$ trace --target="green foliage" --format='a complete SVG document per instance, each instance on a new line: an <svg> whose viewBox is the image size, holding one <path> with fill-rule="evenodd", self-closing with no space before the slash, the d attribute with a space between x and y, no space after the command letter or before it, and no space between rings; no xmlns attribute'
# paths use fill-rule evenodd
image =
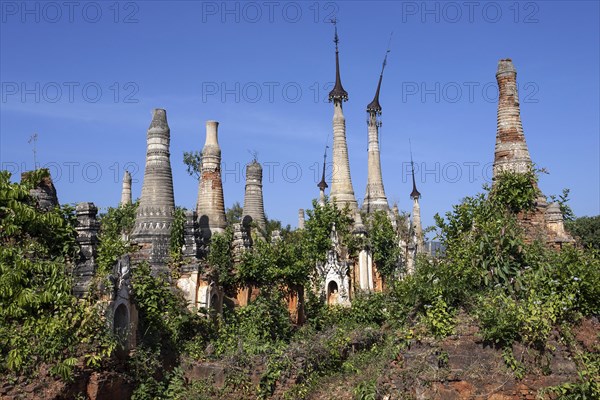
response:
<svg viewBox="0 0 600 400"><path fill-rule="evenodd" d="M498 287L489 293L480 294L476 314L481 324L483 337L505 347L516 340L542 349L553 327L564 322L574 322L582 315L598 315L600 308L599 296L600 262L596 254L573 248L565 248L560 252L546 251L542 253L540 264L529 268L523 273L523 279L527 284L528 290L515 294Z"/></svg>
<svg viewBox="0 0 600 400"><path fill-rule="evenodd" d="M376 379L366 380L361 382L354 388L353 393L356 400L373 400L377 399L377 386Z"/></svg>
<svg viewBox="0 0 600 400"><path fill-rule="evenodd" d="M332 245L331 238L332 229L334 224L341 243L345 245L351 254L355 251L357 247L356 240L351 232L353 220L349 215L349 209L340 210L335 203L327 201L325 205L321 206L313 199L313 210L307 210L308 218L305 223L305 229L307 240L305 251L307 260L313 265L325 262L329 251Z"/></svg>
<svg viewBox="0 0 600 400"><path fill-rule="evenodd" d="M350 308L341 308L340 311L347 313L347 319L361 326L376 325L381 325L390 319L388 311L390 299L386 294L380 292L368 294L362 293L357 294L352 301L352 304Z"/></svg>
<svg viewBox="0 0 600 400"><path fill-rule="evenodd" d="M232 206L227 208L226 211L226 218L228 225L232 225L236 223L240 223L242 218L243 210L243 208L240 203L236 201Z"/></svg>
<svg viewBox="0 0 600 400"><path fill-rule="evenodd" d="M53 375L58 376L65 381L73 381L73 368L77 363L77 358L71 357L66 359L59 362L51 367L50 371Z"/></svg>
<svg viewBox="0 0 600 400"><path fill-rule="evenodd" d="M252 249L243 254L241 262L237 267L237 278L241 285L258 287L267 291L275 289L291 289L301 287L308 284L310 276L314 271L314 266L305 258L304 251L306 244L306 236L304 231L294 231L287 234L282 240L272 243L261 240L255 241Z"/></svg>
<svg viewBox="0 0 600 400"><path fill-rule="evenodd" d="M37 186L39 182L49 177L48 169L40 169L26 174L21 183L10 183L10 172L0 170L0 243L6 245L17 244L22 240L39 244L36 248L31 248L29 253L32 257L37 255L44 256L52 255L64 257L68 260L74 257L76 250L76 244L74 236L74 216L72 207L67 206L62 209L54 209L47 212L42 212L37 209L35 201L29 194L30 190Z"/></svg>
<svg viewBox="0 0 600 400"><path fill-rule="evenodd" d="M530 174L518 174L505 172L496 178L495 186L487 198L483 195L465 198L460 205L454 207L454 212L446 214L447 222L436 216L436 223L441 232L440 236L446 249L445 262L450 263L450 267L459 280L472 287L466 289L500 286L517 291L521 290L523 286L522 271L527 265L523 232L516 219L516 212L530 209L535 202L536 190Z"/></svg>
<svg viewBox="0 0 600 400"><path fill-rule="evenodd" d="M163 378L162 374L163 366L161 360L159 348L151 348L144 346L140 346L128 361L128 368L135 381L136 387L131 398L133 400L151 400L164 398L167 382Z"/></svg>
<svg viewBox="0 0 600 400"><path fill-rule="evenodd" d="M448 306L439 286L435 285L433 301L429 304L423 304L424 312L421 316L421 320L435 337L443 338L453 333L455 324L454 311Z"/></svg>
<svg viewBox="0 0 600 400"><path fill-rule="evenodd" d="M267 221L265 229L265 236L266 238L270 238L273 231L277 230L281 232L282 237L284 237L292 232L292 228L289 224L284 227L281 222L281 221L273 219L268 219L270 218L266 217Z"/></svg>
<svg viewBox="0 0 600 400"><path fill-rule="evenodd" d="M210 246L207 259L210 270L209 275L224 289L226 293L233 293L237 287L237 281L233 269L233 255L231 246L233 238L233 233L229 227L225 232L213 234L211 238Z"/></svg>
<svg viewBox="0 0 600 400"><path fill-rule="evenodd" d="M191 176L195 176L199 181L201 170L202 156L201 152L197 151L193 151L187 152L187 151L183 153L183 161L186 166L186 172Z"/></svg>
<svg viewBox="0 0 600 400"><path fill-rule="evenodd" d="M133 298L139 313L139 325L140 341L133 357L128 360L129 369L136 384L136 389L132 398L139 399L175 398L178 375L177 371L169 375L164 373L167 368L167 360L178 360L182 350L189 350L204 345L212 335L213 330L208 320L199 314L188 310L186 302L179 291L173 287L163 276L152 276L150 268L147 263L141 263L133 269L132 284ZM165 393L170 394L165 398Z"/></svg>
<svg viewBox="0 0 600 400"><path fill-rule="evenodd" d="M218 333L215 347L217 354L234 354L240 351L246 354L261 354L270 351L280 343L289 340L292 332L292 328L288 311L281 297L277 295L266 295L262 293L257 298L246 306L235 310L226 316L226 322Z"/></svg>
<svg viewBox="0 0 600 400"><path fill-rule="evenodd" d="M274 278L278 271L278 255L276 251L278 246L258 239L251 250L244 253L240 264L237 269L238 279L246 285L260 287L272 283Z"/></svg>
<svg viewBox="0 0 600 400"><path fill-rule="evenodd" d="M563 216L563 220L567 223L575 220L575 216L572 209L568 203L570 199L569 200L570 189L564 188L559 196L553 195L549 196L552 202L558 202Z"/></svg>
<svg viewBox="0 0 600 400"><path fill-rule="evenodd" d="M596 399L600 398L600 353L581 353L577 354L576 361L579 366L578 371L578 381L565 383L561 385L549 387L542 390L541 395L551 395L555 398L567 400L581 400Z"/></svg>
<svg viewBox="0 0 600 400"><path fill-rule="evenodd" d="M590 247L600 251L600 215L592 217L583 216L572 221L566 223L566 228L585 248Z"/></svg>
<svg viewBox="0 0 600 400"><path fill-rule="evenodd" d="M459 205L454 207L454 212L446 214L447 222L436 215L436 223L441 232L442 242L446 249L445 265L459 282L465 285L468 291L483 286L491 287L497 285L519 291L522 287L521 270L525 265L524 242L522 230L518 224L515 215L505 210L504 200L499 203L500 197L494 197L490 200L481 195L472 198L468 197ZM504 182L502 174L497 181L498 185Z"/></svg>
<svg viewBox="0 0 600 400"><path fill-rule="evenodd" d="M113 352L114 342L106 330L103 317L99 310L83 301L78 302L72 294L71 267L76 252L73 208L69 206L44 212L37 209L28 191L50 175L46 169L30 172L22 183L11 183L9 172L0 171L0 352L2 359L0 370L31 373L43 362L48 363L52 373L66 380L71 379L76 357L85 356L89 365L97 366Z"/></svg>
<svg viewBox="0 0 600 400"><path fill-rule="evenodd" d="M179 345L197 333L203 326L203 322L200 316L187 310L186 301L178 290L173 288L169 282L162 276L152 276L150 268L147 263L142 263L133 269L132 283L133 299L139 311L139 329L142 333L141 338L142 343L152 348L161 348L167 351L176 351Z"/></svg>
<svg viewBox="0 0 600 400"><path fill-rule="evenodd" d="M177 367L168 375L163 398L167 400L206 400L218 397L220 393L218 389L214 387L210 381L200 380L195 380L191 382L188 382L181 367Z"/></svg>
<svg viewBox="0 0 600 400"><path fill-rule="evenodd" d="M113 267L120 257L131 250L131 245L127 239L133 229L138 202L130 204L124 205L117 208L110 207L105 214L100 217L100 221L99 244L97 249L98 275L103 276L111 272Z"/></svg>
<svg viewBox="0 0 600 400"><path fill-rule="evenodd" d="M176 207L174 211L174 218L171 230L170 242L169 246L171 261L176 262L181 261L184 242L184 228L186 219L185 214L185 209L180 207Z"/></svg>
<svg viewBox="0 0 600 400"><path fill-rule="evenodd" d="M482 195L466 199L446 216L446 220L436 217L441 239L446 247L446 257L440 262L440 271L427 271L440 278L443 296L454 305L469 305L475 294L477 298L476 314L481 324L484 338L504 346L518 340L535 347L543 347L553 326L562 322L575 320L581 315L597 315L600 309L598 288L600 272L598 254L592 251L579 250L567 246L560 253L547 249L540 243L525 244L523 233L514 213L529 209L536 194L528 182L534 182L529 175L504 173L498 177L488 198ZM422 272L417 270L416 279L420 278ZM518 196L529 196L527 202Z"/></svg>
<svg viewBox="0 0 600 400"><path fill-rule="evenodd" d="M490 341L501 346L508 346L519 338L522 316L516 300L509 296L502 290L496 290L488 295L479 297L477 310L476 312L482 328L482 333L485 340Z"/></svg>
<svg viewBox="0 0 600 400"><path fill-rule="evenodd" d="M526 369L523 363L515 358L512 348L509 346L503 348L502 352L502 356L505 363L508 368L512 370L515 375L516 379L522 379L525 375Z"/></svg>
<svg viewBox="0 0 600 400"><path fill-rule="evenodd" d="M369 217L369 240L377 270L387 281L397 275L401 251L396 233L386 212L381 211L377 211Z"/></svg>
<svg viewBox="0 0 600 400"><path fill-rule="evenodd" d="M394 299L384 293L379 292L375 293L363 293L361 292L356 294L352 301L351 307L335 306L329 306L321 299L312 293L308 293L308 298L306 302L306 307L307 321L310 326L318 331L322 331L331 327L342 326L350 328L355 327L379 326L387 322L391 322L392 318L390 311L394 306Z"/></svg>
<svg viewBox="0 0 600 400"><path fill-rule="evenodd" d="M356 398L367 399L383 395L378 392L375 370L367 369L378 356L386 368L404 344L424 336L444 337L454 333L458 309L475 315L483 338L503 348L503 360L519 379L526 373L523 361L516 359L511 346L515 340L539 350L548 350L548 336L557 325L569 325L584 316L600 315L600 256L597 251L566 246L560 253L525 241L515 214L530 212L537 196L533 175L500 174L489 193L467 198L443 218L437 216L438 235L447 251L441 259L418 255L414 273L400 280L390 279L386 293L355 293L351 307L330 307L311 290L305 290L306 325L298 329L293 328L285 302L286 290L302 291L319 282L314 266L324 261L332 245L331 233L334 223L339 237L342 256L353 256L362 245L369 245L379 272L388 279L397 275L398 237L385 213L375 213L365 220L370 231L365 243L352 232L353 221L348 212L330 204L309 210L305 230L284 230L282 240L272 244L261 239L234 264L231 230L213 236L208 257L208 274L231 296L242 285L260 289L260 295L246 307L227 310L215 321L187 309L185 300L169 280L153 276L147 263L134 267L132 281L134 300L138 309L140 342L126 366L136 386L133 399L198 399L223 397L229 387L249 395L253 387L248 376L257 363L268 362L255 394L266 398L291 377L297 380L285 398L304 398L318 386L322 377L334 374L365 374L351 390ZM0 351L3 357L0 372L33 372L40 363L49 363L50 372L64 380L72 380L82 359L90 367L102 368L116 346L116 339L107 332L103 314L92 304L71 297L70 265L75 254L74 214L71 206L43 213L36 210L28 191L44 173L35 173L23 184L11 184L9 175L2 173L0 180ZM101 271L108 272L121 255L130 249L126 238L133 225L136 205L109 210L101 219L99 259ZM576 352L579 381L547 389L547 393L568 398L598 398L598 355ZM187 382L179 365L183 358L228 360L237 373L227 376L225 388L216 388L206 381ZM178 209L171 248L175 261L183 243L183 210ZM448 367L448 353L439 353L438 368Z"/></svg>
<svg viewBox="0 0 600 400"><path fill-rule="evenodd" d="M492 189L490 193L490 198L495 202L505 207L512 213L517 213L521 211L532 211L535 207L536 198L538 197L539 191L537 188L537 176L533 169L524 173L519 173L507 171L502 172L497 175Z"/></svg>
<svg viewBox="0 0 600 400"><path fill-rule="evenodd" d="M481 195L466 198L442 219L436 215L438 235L446 249L446 255L434 267L431 260L418 260L415 273L396 286L392 294L398 299L398 310L411 313L411 306L428 322L432 333L447 334L448 316L444 310L475 306L476 314L480 322L484 338L504 347L518 340L535 347L543 346L553 326L564 321L574 321L580 315L597 315L599 308L597 287L599 283L598 254L567 247L560 252L549 250L539 243L526 244L522 229L516 219L516 213L529 210L534 206L537 193L532 173L523 174L503 173L498 176L489 196ZM430 305L429 310L424 310L424 305ZM437 328L435 321L441 322Z"/></svg>

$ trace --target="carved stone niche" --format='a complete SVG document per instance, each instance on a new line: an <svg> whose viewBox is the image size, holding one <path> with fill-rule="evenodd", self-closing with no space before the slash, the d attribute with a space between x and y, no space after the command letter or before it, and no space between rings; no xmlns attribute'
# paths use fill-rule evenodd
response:
<svg viewBox="0 0 600 400"><path fill-rule="evenodd" d="M200 235L199 224L196 211L188 210L185 212L184 235L183 257L188 258L199 258L201 252L200 239Z"/></svg>
<svg viewBox="0 0 600 400"><path fill-rule="evenodd" d="M113 290L110 294L110 298L107 309L107 320L112 330L117 336L119 343L117 350L117 357L124 358L136 345L136 337L138 322L138 313L136 308L132 301L131 268L131 261L129 255L126 254L120 258L113 268L113 270L109 278L113 285Z"/></svg>
<svg viewBox="0 0 600 400"><path fill-rule="evenodd" d="M97 255L98 235L100 227L100 223L97 219L97 214L98 210L94 203L85 202L77 204L76 209L77 225L75 229L77 235L76 239L80 249L79 256L74 269L74 287L73 292L76 297L81 298L87 293L97 267L96 257Z"/></svg>

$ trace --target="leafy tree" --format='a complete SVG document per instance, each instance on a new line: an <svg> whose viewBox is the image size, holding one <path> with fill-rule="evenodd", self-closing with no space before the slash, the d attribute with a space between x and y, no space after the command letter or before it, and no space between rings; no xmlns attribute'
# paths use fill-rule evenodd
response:
<svg viewBox="0 0 600 400"><path fill-rule="evenodd" d="M495 179L493 187L489 190L490 194L490 200L494 201L494 205L506 207L510 212L515 213L522 211L532 211L535 207L536 200L540 193L537 184L538 179L535 170L531 169L523 173L518 173L507 171L501 172Z"/></svg>
<svg viewBox="0 0 600 400"><path fill-rule="evenodd" d="M272 243L261 240L257 240L251 250L244 253L241 263L237 267L237 278L241 284L258 287L262 290L271 291L275 289L288 289L302 287L308 283L314 271L315 264L311 264L309 259L305 257L305 251L307 239L303 231L294 231L285 236L283 240Z"/></svg>
<svg viewBox="0 0 600 400"><path fill-rule="evenodd" d="M232 246L233 234L230 227L224 233L217 233L212 235L207 259L210 270L209 275L224 289L226 293L233 294L238 286L238 283L233 270L233 259Z"/></svg>
<svg viewBox="0 0 600 400"><path fill-rule="evenodd" d="M242 219L243 209L239 202L236 201L232 206L226 209L226 218L228 225L232 225L236 223L240 223Z"/></svg>
<svg viewBox="0 0 600 400"><path fill-rule="evenodd" d="M400 250L398 238L387 213L381 211L377 211L368 218L370 228L369 231L369 239L374 261L377 267L378 272L386 279L392 278L398 269L400 257Z"/></svg>
<svg viewBox="0 0 600 400"><path fill-rule="evenodd" d="M199 181L201 176L201 170L202 156L201 152L197 151L187 151L183 153L183 161L186 166L187 173L191 176L195 176Z"/></svg>
<svg viewBox="0 0 600 400"><path fill-rule="evenodd" d="M569 200L570 189L564 188L561 195L555 196L557 195L550 195L551 201L554 202L558 202L563 216L563 220L566 222L574 221L575 217L574 212L568 203L570 199Z"/></svg>
<svg viewBox="0 0 600 400"><path fill-rule="evenodd" d="M325 262L329 251L332 245L331 238L331 233L334 225L341 242L352 250L356 250L357 246L355 238L351 231L354 221L349 215L349 209L340 210L335 203L327 201L323 206L319 205L317 201L313 199L313 209L307 210L308 218L305 223L305 229L307 240L305 252L307 259L314 265Z"/></svg>
<svg viewBox="0 0 600 400"><path fill-rule="evenodd" d="M267 224L266 222L265 232L266 238L270 238L273 231L278 230L279 230L282 236L286 235L292 231L291 227L288 223L284 228L280 220L270 219L266 216Z"/></svg>
<svg viewBox="0 0 600 400"><path fill-rule="evenodd" d="M516 213L533 209L538 192L535 183L535 174L531 171L526 173L503 172L497 176L493 188L488 188L488 197L483 194L465 198L461 204L453 207L453 211L446 214L447 222L437 215L435 217L442 243L446 249L446 255L443 264L448 266L448 274L439 278L449 285L442 285L446 288L457 288L454 300L461 297L460 292L468 293L482 285L493 286L497 284L519 291L523 286L522 271L527 264L523 231L516 219ZM460 288L445 279L452 279L465 287Z"/></svg>
<svg viewBox="0 0 600 400"><path fill-rule="evenodd" d="M569 232L581 242L584 247L591 247L600 250L600 214L599 216L589 217L585 216L566 223L566 227Z"/></svg>
<svg viewBox="0 0 600 400"><path fill-rule="evenodd" d="M164 350L173 351L182 343L194 335L199 323L196 319L196 316L188 311L186 302L179 290L173 290L170 283L161 276L152 276L148 263L143 263L133 268L132 282L133 296L140 315L140 329L143 343L151 347L159 347Z"/></svg>
<svg viewBox="0 0 600 400"><path fill-rule="evenodd" d="M131 246L128 239L133 229L138 202L114 208L110 207L105 214L100 216L100 221L99 244L97 250L98 269L97 274L99 276L108 274L121 256L131 250Z"/></svg>
<svg viewBox="0 0 600 400"><path fill-rule="evenodd" d="M212 329L208 321L198 313L189 311L185 300L179 290L173 288L169 281L162 276L152 276L148 263L141 263L132 270L132 284L133 298L139 312L139 325L140 341L133 356L127 360L128 368L137 387L132 397L134 399L151 399L164 398L171 375L165 374L165 366L174 363L179 363L182 351L205 343L212 334Z"/></svg>
<svg viewBox="0 0 600 400"><path fill-rule="evenodd" d="M248 354L262 354L270 352L276 344L289 340L292 332L292 327L287 309L279 292L268 293L262 292L259 296L245 307L237 308L227 319L227 324L223 325L218 334L215 349L218 354L230 354L242 351Z"/></svg>
<svg viewBox="0 0 600 400"><path fill-rule="evenodd" d="M72 207L54 209L44 212L36 208L34 199L29 195L29 191L50 175L47 169L32 171L19 183L11 183L8 171L0 171L0 352L2 359L0 371L31 372L43 361L51 365L51 372L65 379L70 379L78 357L85 356L89 365L96 366L113 351L115 343L106 332L104 319L95 308L83 301L78 302L72 294L71 268L76 252L73 211Z"/></svg>
<svg viewBox="0 0 600 400"><path fill-rule="evenodd" d="M525 174L506 173L498 175L495 187L487 193L467 198L443 219L436 215L440 238L446 247L446 255L435 269L420 262L414 275L399 285L398 298L405 299L415 296L416 304L434 305L428 310L434 310L441 298L449 308L475 306L477 316L481 324L483 337L503 346L509 346L515 339L538 348L542 348L555 324L574 321L581 315L597 315L600 310L598 289L600 277L599 259L597 252L580 250L567 246L559 252L546 248L544 242L527 243L516 216L521 211L531 209L536 193L532 188L532 179Z"/></svg>

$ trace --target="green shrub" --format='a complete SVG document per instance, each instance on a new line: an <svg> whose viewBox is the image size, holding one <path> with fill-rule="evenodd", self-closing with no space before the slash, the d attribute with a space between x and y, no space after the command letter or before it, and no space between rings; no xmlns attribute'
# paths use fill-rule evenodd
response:
<svg viewBox="0 0 600 400"><path fill-rule="evenodd" d="M105 214L100 216L100 230L98 238L99 242L97 250L97 255L98 269L96 274L100 277L104 277L111 272L113 267L120 257L132 249L128 240L124 238L131 234L134 225L136 212L138 203L136 202L131 204L123 205L117 208L110 207Z"/></svg>
<svg viewBox="0 0 600 400"><path fill-rule="evenodd" d="M515 299L508 295L502 290L496 290L488 294L480 296L478 302L476 310L476 315L480 323L482 336L485 340L491 341L500 346L508 346L519 338L522 325L522 313Z"/></svg>
<svg viewBox="0 0 600 400"><path fill-rule="evenodd" d="M250 355L268 353L280 343L288 341L291 336L292 330L289 313L283 299L277 295L269 295L261 294L245 307L237 308L227 316L224 323L218 333L215 348L217 354L233 354L240 351Z"/></svg>
<svg viewBox="0 0 600 400"><path fill-rule="evenodd" d="M375 379L371 379L369 380L362 381L354 388L353 393L356 400L373 400L377 399L377 384Z"/></svg>
<svg viewBox="0 0 600 400"><path fill-rule="evenodd" d="M443 338L453 333L455 325L455 312L449 307L441 293L439 293L431 304L424 304L424 314L422 314L422 320L428 328L431 333L436 337Z"/></svg>
<svg viewBox="0 0 600 400"><path fill-rule="evenodd" d="M49 177L48 170L37 170L28 174L21 183L12 183L8 172L0 170L0 352L1 356L0 371L32 374L41 363L49 364L51 373L65 380L70 380L78 357L84 358L89 366L97 367L111 355L116 342L107 330L104 317L101 311L86 301L78 301L72 294L73 283L71 274L76 250L73 207L68 206L43 212L37 209L34 200L28 192L41 181Z"/></svg>

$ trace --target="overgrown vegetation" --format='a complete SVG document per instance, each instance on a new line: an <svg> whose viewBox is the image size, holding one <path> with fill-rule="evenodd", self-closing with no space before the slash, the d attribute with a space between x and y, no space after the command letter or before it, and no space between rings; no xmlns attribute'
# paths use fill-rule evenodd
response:
<svg viewBox="0 0 600 400"><path fill-rule="evenodd" d="M80 357L91 367L96 367L113 352L115 342L104 326L104 316L91 303L77 300L72 294L72 283L71 272L77 253L75 239L73 206L65 206L44 212L37 209L34 200L28 192L49 176L48 170L37 170L28 174L21 183L12 183L8 172L0 170L0 352L2 356L0 371L3 375L20 373L33 376L41 364L49 364L51 373L67 380L73 379L73 368Z"/></svg>
<svg viewBox="0 0 600 400"><path fill-rule="evenodd" d="M127 239L131 233L134 225L138 202L121 206L116 208L110 207L105 214L100 216L101 228L99 233L98 258L98 276L105 275L111 272L114 265L121 256L126 253L131 251L131 245Z"/></svg>
<svg viewBox="0 0 600 400"><path fill-rule="evenodd" d="M393 226L387 213L380 211L376 211L369 219L369 243L373 254L373 258L379 273L383 276L385 280L389 281L393 278L397 278L400 271L401 250L398 244L398 235Z"/></svg>
<svg viewBox="0 0 600 400"><path fill-rule="evenodd" d="M484 193L466 198L443 217L436 215L436 233L446 250L443 257L433 258L423 254L416 259L414 274L404 276L398 242L406 225L392 224L385 213L378 212L363 218L368 234L356 235L349 212L329 203L320 207L314 201L303 230L283 230L282 239L272 243L255 234L253 248L240 254L232 252L233 230L213 235L203 272L212 278L233 305L237 291L244 288L254 293L246 307L224 307L222 315L193 312L168 277L153 276L147 263L133 268L132 289L139 316L138 345L122 367L135 386L133 399L270 398L301 399L326 388L327 382L343 382L344 394L360 399L375 399L388 394L378 379L412 344L426 342L433 343L460 331L460 323L467 317L478 325L481 339L501 352L507 370L516 380L526 377L532 367L512 350L516 344L545 358L555 350L552 340L561 340L577 363L578 380L545 389L539 393L566 398L596 398L600 395L598 351L580 347L570 330L585 318L600 316L600 255L594 247L594 229L580 231L592 244L584 248L566 246L560 251L551 250L543 243L527 240L517 217L534 212L538 194L535 173L523 174L503 173ZM72 296L70 272L76 252L72 206L40 213L29 196L29 189L45 176L42 170L20 184L11 183L9 174L0 175L0 347L3 357L0 373L34 375L42 362L51 365L51 372L65 380L72 379L83 361L91 368L106 368L117 343L92 301L78 301ZM360 249L368 248L387 288L381 293L353 293L352 307L327 306L316 287L324 285L314 267L325 262L329 250L335 245L343 257L355 258ZM109 210L102 218L98 256L100 273L108 273L121 255L132 250L127 239L135 216L136 204ZM189 380L183 364L201 362L223 367L224 384L215 386L210 378ZM178 208L170 249L174 266L181 261L184 213ZM307 321L301 326L292 324L286 301L294 294L302 306ZM449 367L448 353L440 351L433 354L440 372ZM339 243L332 241L334 226Z"/></svg>
<svg viewBox="0 0 600 400"><path fill-rule="evenodd" d="M174 219L172 224L170 241L169 246L169 253L172 263L179 263L182 259L182 254L184 242L185 216L185 209L180 207L176 207L174 211Z"/></svg>
<svg viewBox="0 0 600 400"><path fill-rule="evenodd" d="M593 217L588 217L586 216L574 219L573 221L567 222L566 226L570 233L580 241L585 248L589 247L600 251L600 215Z"/></svg>

